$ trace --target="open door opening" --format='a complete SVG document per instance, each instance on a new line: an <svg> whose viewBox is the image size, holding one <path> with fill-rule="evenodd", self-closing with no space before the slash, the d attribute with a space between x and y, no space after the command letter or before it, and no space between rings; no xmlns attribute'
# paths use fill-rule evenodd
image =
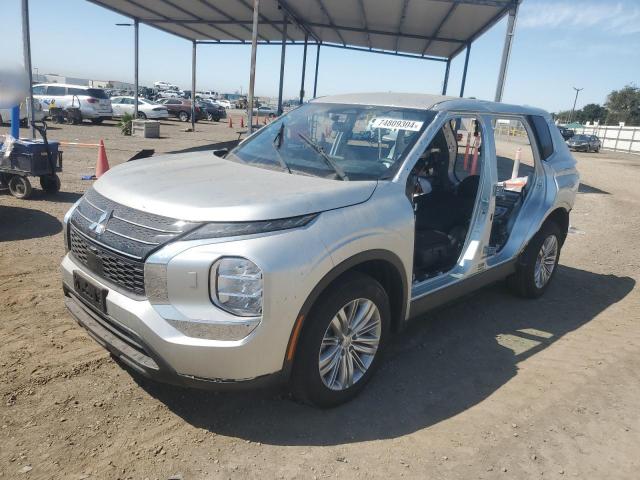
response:
<svg viewBox="0 0 640 480"><path fill-rule="evenodd" d="M421 156L410 174L407 185L407 194L412 202L415 214L414 271L414 282L419 282L445 273L455 266L461 254L467 238L470 223L476 202L482 166L482 133L480 124L474 117L458 117L447 120Z"/></svg>

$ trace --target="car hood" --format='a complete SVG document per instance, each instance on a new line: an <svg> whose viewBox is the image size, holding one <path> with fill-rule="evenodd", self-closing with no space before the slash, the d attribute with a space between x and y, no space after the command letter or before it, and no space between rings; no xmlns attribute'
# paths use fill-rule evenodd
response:
<svg viewBox="0 0 640 480"><path fill-rule="evenodd" d="M369 199L376 188L377 181L342 181L280 172L234 162L216 157L211 151L182 154L164 155L125 163L111 169L94 184L95 191L116 202L143 211L188 221L253 221L284 218L335 209L361 203Z"/></svg>

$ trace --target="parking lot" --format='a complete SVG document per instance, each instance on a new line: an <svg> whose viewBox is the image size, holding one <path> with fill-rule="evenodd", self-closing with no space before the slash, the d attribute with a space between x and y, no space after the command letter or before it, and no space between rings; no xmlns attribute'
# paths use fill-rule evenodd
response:
<svg viewBox="0 0 640 480"><path fill-rule="evenodd" d="M640 446L640 297L636 283L640 278L640 157L615 153L576 153L582 181L557 277L542 300L527 301L512 297L501 283L419 319L392 341L382 368L360 397L334 410L317 410L294 402L276 391L217 394L156 384L133 375L114 362L65 311L58 267L64 252L61 222L65 212L93 182L80 179L94 172L97 148L65 146L61 193L47 197L38 189L31 200L18 200L0 191L0 476L7 478L130 479L297 478L613 478L637 478ZM114 121L99 125L52 125L49 139L88 143L104 140L111 167L125 161L142 149L154 149L156 154L214 148L238 139L239 124L229 129L227 122L197 124L195 133L183 132L187 124L164 120L160 139L123 138Z"/></svg>

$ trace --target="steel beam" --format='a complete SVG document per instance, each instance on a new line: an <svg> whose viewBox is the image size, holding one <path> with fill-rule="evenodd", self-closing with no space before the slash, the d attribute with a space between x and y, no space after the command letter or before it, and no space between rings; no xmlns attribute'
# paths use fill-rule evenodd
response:
<svg viewBox="0 0 640 480"><path fill-rule="evenodd" d="M252 38L252 44L250 68L250 74L248 98L248 133L251 134L253 129L253 107L254 99L255 77L256 63L257 43L259 11L259 0L253 0L253 15Z"/></svg>
<svg viewBox="0 0 640 480"><path fill-rule="evenodd" d="M319 43L318 42L317 47L316 59L315 68L314 83L313 98L317 98L317 93L318 73L319 69L320 51L321 44Z"/></svg>
<svg viewBox="0 0 640 480"><path fill-rule="evenodd" d="M27 111L29 114L29 120L31 131L31 135L32 139L35 139L35 132L33 104L33 81L31 55L30 32L29 9L29 4L28 0L22 0L22 25L23 47L24 66L27 71L28 75L29 88L28 105L26 105ZM18 122L18 129L19 127L19 120Z"/></svg>
<svg viewBox="0 0 640 480"><path fill-rule="evenodd" d="M321 10L327 18L329 25L335 32L343 46L346 46L346 43L339 30L336 26L332 18L324 4L323 0L316 0ZM309 25L311 23L306 23Z"/></svg>
<svg viewBox="0 0 640 480"><path fill-rule="evenodd" d="M404 0L402 6L400 14L400 18L398 23L397 32L398 36L396 36L395 45L395 49L396 53L398 52L399 42L401 37L402 29L406 15L406 12L409 0Z"/></svg>
<svg viewBox="0 0 640 480"><path fill-rule="evenodd" d="M192 43L192 66L191 99L191 114L192 132L195 132L196 114L196 100L195 96L196 88L196 60L197 44L194 40Z"/></svg>
<svg viewBox="0 0 640 480"><path fill-rule="evenodd" d="M442 91L442 95L446 95L447 91L449 75L450 71L450 61L447 61L446 64L445 73L444 78Z"/></svg>
<svg viewBox="0 0 640 480"><path fill-rule="evenodd" d="M273 28L279 33L282 34L282 29L278 26L277 22L273 22L268 19L265 15L259 13L259 20L269 25ZM254 7L245 0L237 0L239 3L248 9L253 12ZM253 19L247 23L253 26ZM238 24L239 22L235 21L234 23Z"/></svg>
<svg viewBox="0 0 640 480"><path fill-rule="evenodd" d="M224 11L220 8L213 4L212 4L210 0L198 0L199 2L225 18L232 23L229 24L232 25L237 24L246 31L250 33L252 31L250 27L243 23L241 24L236 23L233 17ZM270 42L267 38L259 34L257 35L265 41Z"/></svg>
<svg viewBox="0 0 640 480"><path fill-rule="evenodd" d="M358 2L363 22L363 26L366 31L367 31L366 35L367 37L367 42L369 49L372 49L372 46L370 34L368 33L369 27L363 0L358 0Z"/></svg>
<svg viewBox="0 0 640 480"><path fill-rule="evenodd" d="M134 99L134 119L138 119L138 107L139 85L139 23L138 19L134 19L134 92L135 90Z"/></svg>
<svg viewBox="0 0 640 480"><path fill-rule="evenodd" d="M308 35L305 35L305 40L303 54L302 70L301 81L300 95L299 104L302 105L304 100L305 92L304 90L305 82L306 67L307 53Z"/></svg>
<svg viewBox="0 0 640 480"><path fill-rule="evenodd" d="M464 66L462 79L460 91L460 97L463 97L465 88L467 73L469 61L471 46L470 42L467 46Z"/></svg>
<svg viewBox="0 0 640 480"><path fill-rule="evenodd" d="M284 12L284 21L281 54L280 75L279 84L278 103L277 110L279 116L283 113L282 103L283 101L283 90L284 72L285 62L287 30L287 14L288 13Z"/></svg>
<svg viewBox="0 0 640 480"><path fill-rule="evenodd" d="M454 12L459 4L454 2L436 28L433 34L433 37L437 37L440 31L444 25ZM434 39L427 40L427 42L422 52L423 57L431 45Z"/></svg>
<svg viewBox="0 0 640 480"><path fill-rule="evenodd" d="M509 11L507 27L501 62L494 101L501 102L504 90L504 86L506 78L507 69L509 61L515 30L518 7L517 2Z"/></svg>
<svg viewBox="0 0 640 480"><path fill-rule="evenodd" d="M308 27L306 23L300 19L300 16L297 11L293 9L286 0L279 0L278 3L283 10L287 13L289 18L303 31L317 42L321 42L319 37L312 29Z"/></svg>
<svg viewBox="0 0 640 480"><path fill-rule="evenodd" d="M170 18L158 12L153 10L138 2L134 0L126 0L131 4L135 6L140 9L150 13L150 14L162 17L164 19L169 21L169 23L176 23ZM216 38L192 27L183 24L183 27L193 32L206 38L211 38L217 40ZM167 4L176 7L165 0L160 0Z"/></svg>

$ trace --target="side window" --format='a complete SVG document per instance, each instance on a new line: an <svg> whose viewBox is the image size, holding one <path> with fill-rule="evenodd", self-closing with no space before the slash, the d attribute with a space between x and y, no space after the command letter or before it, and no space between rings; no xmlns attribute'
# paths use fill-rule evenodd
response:
<svg viewBox="0 0 640 480"><path fill-rule="evenodd" d="M47 95L56 96L62 96L66 95L66 87L58 86L48 86L47 89Z"/></svg>
<svg viewBox="0 0 640 480"><path fill-rule="evenodd" d="M45 94L45 91L46 87L44 86L34 86L33 89L33 94L36 95L41 95Z"/></svg>
<svg viewBox="0 0 640 480"><path fill-rule="evenodd" d="M68 94L71 95L76 95L78 96L83 95L87 95L87 94L86 90L78 88L70 87L68 89Z"/></svg>
<svg viewBox="0 0 640 480"><path fill-rule="evenodd" d="M537 115L533 115L529 117L530 124L534 133L540 154L542 159L545 160L551 156L554 151L553 144L547 122L543 117Z"/></svg>
<svg viewBox="0 0 640 480"><path fill-rule="evenodd" d="M498 117L493 120L494 133L496 150L498 181L502 182L509 181L506 186L507 190L521 191L532 179L535 171L535 160L533 149L533 142L521 120L513 118L502 118Z"/></svg>

